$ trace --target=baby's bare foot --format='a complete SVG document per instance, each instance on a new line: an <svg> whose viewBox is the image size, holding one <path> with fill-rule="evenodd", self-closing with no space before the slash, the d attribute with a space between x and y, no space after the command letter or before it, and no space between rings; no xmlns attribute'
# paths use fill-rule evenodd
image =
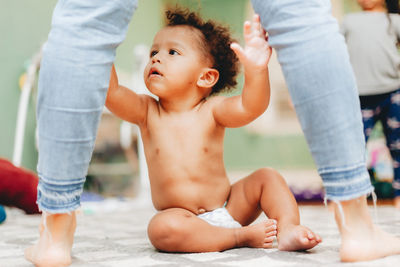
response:
<svg viewBox="0 0 400 267"><path fill-rule="evenodd" d="M278 236L278 249L284 251L297 251L310 249L312 248L322 241L319 235L315 234L308 228L301 225L286 225L279 228L277 238Z"/></svg>
<svg viewBox="0 0 400 267"><path fill-rule="evenodd" d="M244 246L258 248L271 248L273 241L276 237L276 230L277 228L275 220L268 220L263 222L256 224L243 227L238 229L237 236L237 240L238 246Z"/></svg>
<svg viewBox="0 0 400 267"><path fill-rule="evenodd" d="M71 252L74 234L76 226L76 222L75 211L70 214L42 214L43 218L39 229L40 234L39 241L34 246L30 247L25 250L25 258L31 262L36 266L67 266L71 264Z"/></svg>
<svg viewBox="0 0 400 267"><path fill-rule="evenodd" d="M400 210L400 196L398 196L394 198L394 204L395 208Z"/></svg>

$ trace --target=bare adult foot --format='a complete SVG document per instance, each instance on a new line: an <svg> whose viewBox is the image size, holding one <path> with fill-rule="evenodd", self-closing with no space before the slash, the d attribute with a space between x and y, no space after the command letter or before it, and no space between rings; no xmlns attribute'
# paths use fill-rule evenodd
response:
<svg viewBox="0 0 400 267"><path fill-rule="evenodd" d="M341 202L342 212L339 208L338 204L335 204L335 218L342 238L340 252L341 261L346 262L353 262L373 260L391 255L400 254L400 239L381 230L376 226L373 223L369 213L366 198L367 197L363 196L353 200Z"/></svg>
<svg viewBox="0 0 400 267"><path fill-rule="evenodd" d="M244 246L248 247L261 248L272 248L273 241L276 237L277 230L276 221L274 220L268 220L257 224L241 227L243 228L237 228L236 237L238 247L242 247Z"/></svg>
<svg viewBox="0 0 400 267"><path fill-rule="evenodd" d="M400 210L400 196L398 196L394 198L394 204L395 208Z"/></svg>
<svg viewBox="0 0 400 267"><path fill-rule="evenodd" d="M60 266L67 266L71 264L71 252L76 224L76 216L74 211L70 214L42 214L42 221L39 227L40 236L38 241L34 246L30 247L25 250L25 258L37 266L41 267Z"/></svg>
<svg viewBox="0 0 400 267"><path fill-rule="evenodd" d="M310 249L312 248L322 241L321 237L313 232L305 226L299 225L285 225L278 227L278 249L284 251L298 251Z"/></svg>

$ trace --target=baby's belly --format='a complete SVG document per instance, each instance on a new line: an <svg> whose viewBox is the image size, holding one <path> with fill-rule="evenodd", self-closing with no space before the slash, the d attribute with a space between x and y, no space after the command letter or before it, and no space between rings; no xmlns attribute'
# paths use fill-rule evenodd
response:
<svg viewBox="0 0 400 267"><path fill-rule="evenodd" d="M152 198L154 206L157 210L163 210L171 208L182 208L190 211L196 214L205 213L203 212L210 211L222 207L227 200L230 192L230 184L227 178L217 183L209 184L201 184L190 182L170 183L158 186L152 186Z"/></svg>

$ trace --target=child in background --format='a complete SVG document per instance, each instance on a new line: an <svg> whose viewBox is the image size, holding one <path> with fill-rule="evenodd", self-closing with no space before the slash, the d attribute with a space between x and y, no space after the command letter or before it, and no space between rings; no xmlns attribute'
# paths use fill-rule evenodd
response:
<svg viewBox="0 0 400 267"><path fill-rule="evenodd" d="M281 175L273 169L266 168L260 169L234 184L230 185L223 162L223 140L226 127L241 127L252 121L264 112L269 103L270 95L268 67L271 51L257 16L244 24L245 49L233 43L228 30L212 21L203 22L197 14L180 9L167 12L168 25L156 34L151 48L149 61L144 73L145 84L158 100L146 95L139 95L119 84L114 66L112 70L106 105L116 116L140 126L148 166L153 204L159 212L153 217L148 226L149 239L158 250L174 252L196 252L219 251L241 246L270 248L276 235L279 249L290 251L311 249L321 241L320 237L300 224L298 208L294 198ZM236 86L235 78L238 71L238 58L244 67L245 81L242 94L232 97L212 96L225 88ZM263 211L270 219L254 225L250 225Z"/></svg>
<svg viewBox="0 0 400 267"><path fill-rule="evenodd" d="M386 139L387 146L390 151L393 160L394 174L394 179L392 184L394 191L394 204L397 209L400 209L400 88L400 57L396 46L400 37L400 16L397 14L388 14L384 0L357 0L363 10L362 12L350 14L344 17L342 28L348 47L350 58L356 78L360 97L361 107L364 126L364 132L366 141L367 141L373 128L377 121L381 121ZM389 5L392 1L386 1Z"/></svg>

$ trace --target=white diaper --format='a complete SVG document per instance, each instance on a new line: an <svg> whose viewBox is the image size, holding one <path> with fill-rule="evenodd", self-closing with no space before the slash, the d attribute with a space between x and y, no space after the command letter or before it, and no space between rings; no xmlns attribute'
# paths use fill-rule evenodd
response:
<svg viewBox="0 0 400 267"><path fill-rule="evenodd" d="M209 212L207 212L197 215L197 216L210 224L214 226L229 228L239 228L243 226L239 223L240 222L235 221L233 217L229 214L228 210L224 207L222 207Z"/></svg>

